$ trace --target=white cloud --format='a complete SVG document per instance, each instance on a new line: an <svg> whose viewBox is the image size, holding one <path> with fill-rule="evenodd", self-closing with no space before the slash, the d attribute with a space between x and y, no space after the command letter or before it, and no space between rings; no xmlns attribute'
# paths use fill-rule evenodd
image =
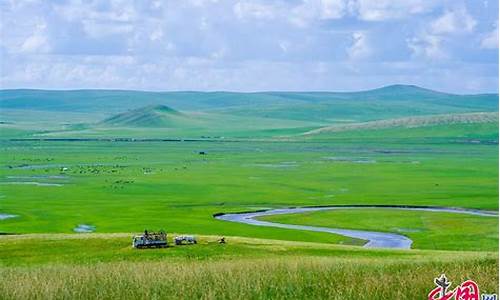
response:
<svg viewBox="0 0 500 300"><path fill-rule="evenodd" d="M287 41L282 40L282 41L279 42L279 46L281 50L285 53L287 53L291 45L291 43Z"/></svg>
<svg viewBox="0 0 500 300"><path fill-rule="evenodd" d="M255 19L279 21L284 20L295 26L304 28L309 26L318 21L325 20L339 19L345 16L349 10L347 9L349 0L303 0L295 4L278 1L273 2L271 1L258 2L245 0L237 2L233 7L233 12L238 19Z"/></svg>
<svg viewBox="0 0 500 300"><path fill-rule="evenodd" d="M346 12L347 5L346 1L340 0L320 0L318 4L317 4L320 12L319 15L321 19L336 19L340 18L344 16Z"/></svg>
<svg viewBox="0 0 500 300"><path fill-rule="evenodd" d="M443 59L450 58L449 52L445 49L451 40L457 38L457 35L462 35L472 33L477 25L477 21L468 13L465 7L461 7L453 10L447 10L423 29L414 37L410 39L407 39L407 45L415 56L419 56L432 59Z"/></svg>
<svg viewBox="0 0 500 300"><path fill-rule="evenodd" d="M151 33L149 37L151 41L155 41L160 40L163 36L163 32L161 28L157 28L152 32Z"/></svg>
<svg viewBox="0 0 500 300"><path fill-rule="evenodd" d="M407 40L407 45L415 56L419 56L428 58L433 59L441 59L449 57L446 51L442 47L442 37L435 35L424 33L417 37L412 38Z"/></svg>
<svg viewBox="0 0 500 300"><path fill-rule="evenodd" d="M370 21L381 21L389 19L397 19L404 18L410 15L423 13L429 11L441 1L415 0L403 0L405 1L397 0L352 0L350 4L350 8L353 13L358 15L359 19Z"/></svg>
<svg viewBox="0 0 500 300"><path fill-rule="evenodd" d="M90 64L94 65L96 64L119 65L134 65L138 63L138 61L134 56L126 55L109 55L107 56L82 56L84 57L76 56L76 58L83 64Z"/></svg>
<svg viewBox="0 0 500 300"><path fill-rule="evenodd" d="M499 43L499 32L498 23L497 23L494 30L485 35L481 42L481 48L486 49L498 49Z"/></svg>
<svg viewBox="0 0 500 300"><path fill-rule="evenodd" d="M141 16L135 7L132 1L113 0L108 2L107 5L99 2L100 1L85 1L71 0L70 3L60 4L54 4L53 8L56 13L65 19L70 21L87 20L95 20L113 22L130 22L139 20Z"/></svg>
<svg viewBox="0 0 500 300"><path fill-rule="evenodd" d="M367 36L365 32L354 32L352 35L352 44L347 50L349 59L355 59L353 60L367 58L371 53L372 51L369 45L367 40Z"/></svg>
<svg viewBox="0 0 500 300"><path fill-rule="evenodd" d="M435 34L446 34L467 33L472 32L476 26L477 22L467 11L464 6L462 8L454 10L447 11L441 16L433 22L430 27L432 32Z"/></svg>
<svg viewBox="0 0 500 300"><path fill-rule="evenodd" d="M188 2L193 5L198 7L202 7L211 4L215 4L219 2L219 0L190 0L186 2Z"/></svg>
<svg viewBox="0 0 500 300"><path fill-rule="evenodd" d="M21 46L21 51L25 53L38 53L40 54L49 52L51 48L49 43L48 40L47 36L40 34L37 33L29 37L25 40Z"/></svg>
<svg viewBox="0 0 500 300"><path fill-rule="evenodd" d="M425 13L429 11L442 1L412 0L401 1L387 0L302 0L296 5L291 4L285 5L281 2L260 2L240 1L233 6L233 10L236 16L241 19L249 18L262 19L287 18L291 24L300 27L306 27L318 21L340 19L350 15L362 20L371 21L383 21L389 19L400 19L415 14Z"/></svg>
<svg viewBox="0 0 500 300"><path fill-rule="evenodd" d="M304 27L317 20L340 19L346 16L352 16L365 21L383 21L393 19L402 19L414 15L426 13L431 11L436 7L442 4L444 0L436 0L432 1L426 0L349 0L303 0L301 3L291 10L290 21L296 26Z"/></svg>
<svg viewBox="0 0 500 300"><path fill-rule="evenodd" d="M20 48L22 53L26 53L39 54L48 53L52 48L47 35L47 26L46 22L42 20L38 20L35 26L33 33L24 40Z"/></svg>
<svg viewBox="0 0 500 300"><path fill-rule="evenodd" d="M92 20L82 20L84 31L87 35L92 38L100 38L112 35L121 34L126 34L130 33L134 30L134 26L132 24L112 22L103 22Z"/></svg>
<svg viewBox="0 0 500 300"><path fill-rule="evenodd" d="M67 21L81 24L85 33L92 38L99 38L117 34L126 34L132 32L135 22L141 21L142 16L136 9L132 1L114 0L110 1L106 4L99 5L99 2L71 0L70 4L63 4L53 5L53 9L56 14Z"/></svg>
<svg viewBox="0 0 500 300"><path fill-rule="evenodd" d="M320 20L339 19L345 16L347 12L347 4L348 4L346 0L303 0L301 4L293 8L290 13L287 14L290 22L294 25L300 27L305 27L316 21Z"/></svg>
<svg viewBox="0 0 500 300"><path fill-rule="evenodd" d="M484 25L499 21L490 11L498 6L497 1L490 1L487 9L481 1L469 1L466 6L461 7L463 0L203 0L152 0L130 1L126 0L90 1L78 0L21 2L0 0L2 15L0 22L0 59L2 63L1 80L10 87L30 86L59 88L78 87L161 89L233 89L237 90L274 89L342 89L362 84L384 83L380 75L389 69L386 64L395 61L414 63L418 68L412 70L392 69L391 79L412 78L417 83L426 80L439 82L439 77L425 78L422 74L434 65L472 63L474 67L453 72L453 76L465 76L476 67L478 71L473 76L495 77L498 61L493 52L484 50L498 47L498 26L485 29ZM481 79L478 90L487 83L490 90L497 85ZM358 73L349 77L354 65ZM374 71L370 76L365 71Z"/></svg>
<svg viewBox="0 0 500 300"><path fill-rule="evenodd" d="M216 60L221 59L222 59L227 55L228 51L226 48L223 47L217 50L212 52L210 56L211 58Z"/></svg>
<svg viewBox="0 0 500 300"><path fill-rule="evenodd" d="M233 11L237 18L242 19L252 18L257 19L272 19L275 15L275 8L271 5L264 4L260 3L245 1L240 1L233 6Z"/></svg>

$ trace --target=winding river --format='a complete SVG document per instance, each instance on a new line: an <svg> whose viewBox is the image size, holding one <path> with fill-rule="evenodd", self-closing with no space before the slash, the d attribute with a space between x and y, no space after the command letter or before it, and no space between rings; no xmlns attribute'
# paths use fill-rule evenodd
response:
<svg viewBox="0 0 500 300"><path fill-rule="evenodd" d="M213 215L216 219L259 226L273 227L291 229L321 232L325 232L369 241L363 246L369 248L385 248L410 249L412 244L412 240L402 234L371 231L357 230L312 226L287 224L258 220L257 217L283 214L302 213L320 211L347 209L388 209L417 211L440 212L466 214L487 217L494 217L498 218L498 213L494 212L457 208L421 206L395 206L381 205L377 206L361 205L356 206L336 206L314 207L300 207L294 208L272 209L252 212L234 213L224 213Z"/></svg>

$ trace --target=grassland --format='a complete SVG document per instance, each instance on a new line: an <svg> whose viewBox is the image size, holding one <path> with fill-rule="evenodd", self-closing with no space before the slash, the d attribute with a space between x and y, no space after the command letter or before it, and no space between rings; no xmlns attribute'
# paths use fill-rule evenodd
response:
<svg viewBox="0 0 500 300"><path fill-rule="evenodd" d="M276 298L387 299L422 299L433 286L433 278L445 272L455 284L468 277L476 280L485 292L498 292L498 219L424 212L390 212L382 210L335 211L293 216L274 216L272 220L290 223L395 232L406 235L414 241L414 249L407 251L366 249L359 247L363 242L338 235L237 224L214 219L212 214L292 206L343 204L394 204L450 206L498 211L498 104L496 95L456 96L411 87L397 86L369 92L353 93L159 93L116 91L69 91L65 92L7 91L0 93L1 114L0 165L0 213L16 216L0 221L0 296L9 299L169 298L256 299ZM134 251L130 245L131 235L146 230L165 229L168 233L196 234L202 242L195 246L142 251ZM122 113L136 107L136 103L169 105L181 113L159 112L152 108ZM81 223L95 226L95 234L76 234L73 229ZM229 243L223 246L215 242L219 236L226 236ZM117 114L119 122L102 122ZM303 134L318 129L317 134Z"/></svg>
<svg viewBox="0 0 500 300"><path fill-rule="evenodd" d="M385 209L364 209L311 212L298 215L279 215L262 217L263 220L281 223L305 225L362 230L390 232L408 236L413 242L412 248L423 249L467 250L472 251L485 250L494 251L498 250L498 218L448 213L413 211L405 211Z"/></svg>
<svg viewBox="0 0 500 300"><path fill-rule="evenodd" d="M1 237L0 275L3 279L0 283L0 292L5 299L88 299L92 298L111 299L194 299L270 299L422 299L433 287L433 278L442 271L449 275L454 282L461 282L468 278L473 278L480 284L482 292L498 292L498 258L495 252L468 252L365 250L361 248L312 243L236 238L230 238L227 245L220 245L215 242L216 237L202 236L200 245L153 250L136 251L131 248L129 234L89 234L85 235L39 235L19 237ZM5 258L7 251L11 257Z"/></svg>
<svg viewBox="0 0 500 300"><path fill-rule="evenodd" d="M0 222L0 232L32 234L0 237L0 293L7 299L37 298L48 299L131 298L246 298L421 299L433 286L432 279L444 272L456 282L469 278L476 280L484 292L498 292L498 226L468 217L447 219L445 230L438 232L439 222L429 214L405 218L388 214L378 216L386 221L377 223L363 215L347 214L335 219L304 216L298 222L313 224L320 218L325 226L351 226L383 231L398 228L421 228L423 234L404 232L415 241L414 247L455 251L421 251L372 250L338 245L360 245L359 241L331 234L258 227L215 220L214 213L288 206L338 204L405 204L453 206L492 210L498 210L498 144L492 143L498 131L496 124L440 124L423 128L395 128L322 134L307 138L299 137L269 140L201 141L194 142L28 141L2 140L0 177L1 212L19 216ZM130 236L147 228L195 234L204 242L194 247L134 252L130 245ZM79 224L95 225L97 234L74 234L73 229ZM213 241L220 236L227 236L229 244L222 247ZM47 183L56 185L28 185L21 182Z"/></svg>
<svg viewBox="0 0 500 300"><path fill-rule="evenodd" d="M425 116L410 117L375 121L359 123L353 123L342 125L327 126L304 133L304 135L310 135L319 134L327 132L337 132L359 130L374 130L388 128L398 128L403 127L408 128L425 127L443 124L449 125L456 124L470 124L483 123L490 124L498 123L498 113L494 112L488 113L482 112L480 113L450 114L441 115Z"/></svg>
<svg viewBox="0 0 500 300"><path fill-rule="evenodd" d="M329 142L186 142L4 142L2 158L2 212L20 215L2 222L0 231L21 233L40 232L71 232L77 224L94 224L99 232L140 231L147 227L162 228L173 231L206 234L218 234L306 240L292 231L257 228L251 226L234 224L230 226L211 217L214 213L257 209L267 207L338 204L406 204L451 206L493 210L498 209L498 194L497 145L468 143L452 138L439 138L432 143L422 138L389 139L384 144L376 140ZM60 184L60 186L33 186L28 189L20 181L34 181ZM63 179L53 179L46 176L63 176ZM198 151L205 151L207 155L199 155Z"/></svg>

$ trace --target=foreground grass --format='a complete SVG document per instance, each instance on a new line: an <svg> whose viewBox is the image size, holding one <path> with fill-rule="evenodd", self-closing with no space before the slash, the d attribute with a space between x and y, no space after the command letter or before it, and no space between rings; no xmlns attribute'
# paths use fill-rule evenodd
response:
<svg viewBox="0 0 500 300"><path fill-rule="evenodd" d="M116 235L38 235L1 238L0 250L12 244L17 246L9 249L13 255L5 257L6 251L0 254L3 263L0 269L0 295L6 299L270 299L423 299L434 286L433 279L441 273L446 273L455 284L467 279L475 279L483 292L498 293L498 253L478 252L409 251L370 250L361 248L310 243L290 242L229 237L229 244L221 246L210 243L214 237L201 237L201 244L193 247L178 247L154 250L132 250L129 245L125 250L121 242L128 240L125 234ZM53 245L44 252L37 252L36 244L40 250L48 247L43 241ZM85 254L78 258L72 244ZM69 249L67 257L59 254L64 248ZM105 257L101 262L91 257ZM106 250L116 253L107 257ZM42 258L38 260L30 260L29 256ZM16 255L19 251L25 255ZM81 242L91 246L86 247Z"/></svg>
<svg viewBox="0 0 500 300"><path fill-rule="evenodd" d="M155 263L116 263L74 267L62 266L48 266L26 270L18 268L1 270L0 293L7 299L258 299L423 299L433 287L433 279L442 271L447 273L456 283L473 277L479 284L482 291L498 292L497 286L498 278L491 275L498 266L498 261L491 259L450 263L434 262L417 264L411 263L387 262L382 264L370 261L354 261L325 258L311 258L296 257L286 259L266 259L262 260L172 263L165 262Z"/></svg>
<svg viewBox="0 0 500 300"><path fill-rule="evenodd" d="M76 265L123 261L132 262L138 262L162 260L173 261L225 259L256 258L264 258L303 255L314 256L329 256L358 258L383 257L394 257L412 258L421 256L421 252L406 251L368 250L359 247L343 246L321 243L299 242L260 239L226 236L227 244L221 245L217 242L220 237L216 236L197 236L198 242L197 246L171 247L167 249L149 249L143 251L131 248L131 241L132 233L116 233L114 234L39 234L12 236L0 236L0 267L27 266L50 264L65 264ZM168 238L171 246L174 234L169 234Z"/></svg>
<svg viewBox="0 0 500 300"><path fill-rule="evenodd" d="M450 213L418 211L408 211L389 209L355 209L351 210L341 209L342 210L323 211L294 214L278 215L261 217L260 219L280 223L351 229L390 232L401 234L407 236L413 240L412 248L422 249L467 250L477 251L481 250L492 251L498 251L498 217L489 217Z"/></svg>

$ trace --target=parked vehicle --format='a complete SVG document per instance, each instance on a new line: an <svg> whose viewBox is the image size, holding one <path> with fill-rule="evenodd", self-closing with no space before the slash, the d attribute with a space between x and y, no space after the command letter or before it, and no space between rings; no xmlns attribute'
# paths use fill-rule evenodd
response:
<svg viewBox="0 0 500 300"><path fill-rule="evenodd" d="M176 236L174 239L175 245L192 244L197 244L197 240L195 236Z"/></svg>
<svg viewBox="0 0 500 300"><path fill-rule="evenodd" d="M166 248L168 245L167 239L167 235L164 231L154 232L149 232L145 229L144 234L136 236L133 237L132 246L135 248Z"/></svg>

